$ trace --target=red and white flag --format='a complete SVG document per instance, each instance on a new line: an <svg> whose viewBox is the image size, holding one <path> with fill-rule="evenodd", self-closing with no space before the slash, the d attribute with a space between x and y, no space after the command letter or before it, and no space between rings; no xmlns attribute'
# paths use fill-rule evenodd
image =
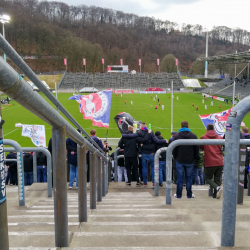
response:
<svg viewBox="0 0 250 250"><path fill-rule="evenodd" d="M102 64L104 64L104 58L102 58Z"/></svg>
<svg viewBox="0 0 250 250"><path fill-rule="evenodd" d="M64 63L65 67L67 64L67 60L68 59L64 58Z"/></svg>
<svg viewBox="0 0 250 250"><path fill-rule="evenodd" d="M120 59L120 65L123 65L123 59Z"/></svg>
<svg viewBox="0 0 250 250"><path fill-rule="evenodd" d="M83 62L84 67L86 64L86 59L84 57Z"/></svg>
<svg viewBox="0 0 250 250"><path fill-rule="evenodd" d="M178 64L178 59L176 57L175 62L176 67Z"/></svg>
<svg viewBox="0 0 250 250"><path fill-rule="evenodd" d="M158 67L160 63L160 59L157 59L157 65Z"/></svg>
<svg viewBox="0 0 250 250"><path fill-rule="evenodd" d="M139 66L141 66L141 59L139 59Z"/></svg>

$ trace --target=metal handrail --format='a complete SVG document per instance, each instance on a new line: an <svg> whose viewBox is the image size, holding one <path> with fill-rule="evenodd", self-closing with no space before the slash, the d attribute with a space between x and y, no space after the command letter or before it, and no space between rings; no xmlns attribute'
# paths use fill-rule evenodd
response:
<svg viewBox="0 0 250 250"><path fill-rule="evenodd" d="M103 150L98 145L81 126L72 116L65 108L54 96L50 91L41 81L25 62L12 47L3 37L0 33L0 48L19 69L36 85L45 95L62 113L67 119L83 133L102 154L104 154Z"/></svg>
<svg viewBox="0 0 250 250"><path fill-rule="evenodd" d="M47 161L47 181L48 193L48 197L52 197L52 177L51 156L50 152L46 149L41 147L36 148L34 147L22 147L22 152L28 151L35 152L42 152L46 155ZM5 146L4 151L5 152L14 152L17 151L13 148L6 148ZM9 140L5 140L4 138L3 142L4 144L6 143L7 144ZM35 167L33 163L33 170L34 172ZM12 158L11 160L13 161Z"/></svg>

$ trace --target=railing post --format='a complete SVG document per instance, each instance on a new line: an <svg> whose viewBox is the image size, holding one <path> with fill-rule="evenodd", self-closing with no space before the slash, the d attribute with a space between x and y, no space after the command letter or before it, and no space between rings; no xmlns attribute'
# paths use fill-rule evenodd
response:
<svg viewBox="0 0 250 250"><path fill-rule="evenodd" d="M106 163L105 170L105 191L106 195L108 192L108 188L109 182L108 177L109 163L110 165L109 161L110 162L109 158Z"/></svg>
<svg viewBox="0 0 250 250"><path fill-rule="evenodd" d="M90 157L89 155L90 161L90 209L96 209L96 152L92 153L90 151Z"/></svg>
<svg viewBox="0 0 250 250"><path fill-rule="evenodd" d="M98 155L97 157L98 161L98 170L97 185L97 201L100 202L102 201L102 157L101 159Z"/></svg>
<svg viewBox="0 0 250 250"><path fill-rule="evenodd" d="M68 236L68 222L67 191L67 187L66 164L66 131L65 127L58 129L52 127L52 139L53 161L53 169L54 199L54 211L55 233L55 247L69 247Z"/></svg>
<svg viewBox="0 0 250 250"><path fill-rule="evenodd" d="M117 147L114 153L114 181L117 182L118 182L118 161L117 156L120 149L120 147Z"/></svg>
<svg viewBox="0 0 250 250"><path fill-rule="evenodd" d="M240 145L239 157L238 172L238 180L237 197L237 204L243 204L244 188L244 182L245 172L245 168L246 150L246 145Z"/></svg>
<svg viewBox="0 0 250 250"><path fill-rule="evenodd" d="M0 249L3 250L9 250L9 246L8 227L7 208L6 195L5 176L4 156L3 138L2 131L2 124L0 124L0 137L1 135L0 142L0 152L1 158L0 156L1 161L0 166L0 212ZM1 103L0 105L0 119L1 117Z"/></svg>
<svg viewBox="0 0 250 250"><path fill-rule="evenodd" d="M36 183L37 183L37 159L36 152L33 152L33 182Z"/></svg>
<svg viewBox="0 0 250 250"><path fill-rule="evenodd" d="M247 180L245 181L247 181L248 189L247 196L250 196L250 180L249 179L250 177L249 172L246 176ZM247 147L247 151L249 155L250 153L250 147Z"/></svg>
<svg viewBox="0 0 250 250"><path fill-rule="evenodd" d="M87 222L87 178L86 159L86 145L80 146L81 145L77 145L77 155L78 175L78 208L79 218L79 222Z"/></svg>
<svg viewBox="0 0 250 250"><path fill-rule="evenodd" d="M106 161L107 160L103 159L102 164L102 197L105 197L106 193L105 192L105 169Z"/></svg>

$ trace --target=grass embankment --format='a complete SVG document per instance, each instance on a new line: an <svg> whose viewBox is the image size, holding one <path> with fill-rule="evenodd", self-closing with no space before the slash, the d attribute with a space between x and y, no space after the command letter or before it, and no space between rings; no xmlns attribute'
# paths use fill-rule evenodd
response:
<svg viewBox="0 0 250 250"><path fill-rule="evenodd" d="M57 84L58 84L61 79L63 75L61 74L59 75L37 75L38 77L41 81L45 81L51 89L54 89L55 87L55 80ZM29 81L29 79L25 76L24 80L25 79L27 81Z"/></svg>

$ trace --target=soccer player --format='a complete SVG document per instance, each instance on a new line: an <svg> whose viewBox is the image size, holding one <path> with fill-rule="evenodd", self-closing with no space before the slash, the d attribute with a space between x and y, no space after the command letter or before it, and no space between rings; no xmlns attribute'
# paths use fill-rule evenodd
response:
<svg viewBox="0 0 250 250"><path fill-rule="evenodd" d="M159 102L159 107L161 104L161 102Z"/></svg>
<svg viewBox="0 0 250 250"><path fill-rule="evenodd" d="M152 98L153 98L152 94L151 97Z"/></svg>
<svg viewBox="0 0 250 250"><path fill-rule="evenodd" d="M155 109L157 112L157 106L156 104Z"/></svg>
<svg viewBox="0 0 250 250"><path fill-rule="evenodd" d="M202 99L202 103L204 104L204 99Z"/></svg>
<svg viewBox="0 0 250 250"><path fill-rule="evenodd" d="M153 97L153 101L156 101L155 98L156 97Z"/></svg>
<svg viewBox="0 0 250 250"><path fill-rule="evenodd" d="M194 107L194 103L192 103L192 109Z"/></svg>
<svg viewBox="0 0 250 250"><path fill-rule="evenodd" d="M162 109L164 112L164 105L162 105Z"/></svg>
<svg viewBox="0 0 250 250"><path fill-rule="evenodd" d="M125 106L126 104L126 100L124 100Z"/></svg>
<svg viewBox="0 0 250 250"><path fill-rule="evenodd" d="M213 101L211 101L211 106L213 106Z"/></svg>
<svg viewBox="0 0 250 250"><path fill-rule="evenodd" d="M157 99L157 94L156 97Z"/></svg>
<svg viewBox="0 0 250 250"><path fill-rule="evenodd" d="M198 104L196 107L196 111L194 112L198 111Z"/></svg>
<svg viewBox="0 0 250 250"><path fill-rule="evenodd" d="M205 105L205 110L207 110L207 105Z"/></svg>
<svg viewBox="0 0 250 250"><path fill-rule="evenodd" d="M221 105L219 105L219 110L221 110Z"/></svg>
<svg viewBox="0 0 250 250"><path fill-rule="evenodd" d="M131 99L131 105L133 105L133 101Z"/></svg>
<svg viewBox="0 0 250 250"><path fill-rule="evenodd" d="M169 98L170 100L170 95Z"/></svg>
<svg viewBox="0 0 250 250"><path fill-rule="evenodd" d="M177 95L177 100L179 100L179 97Z"/></svg>
<svg viewBox="0 0 250 250"><path fill-rule="evenodd" d="M117 94L116 92L116 96L117 98Z"/></svg>
<svg viewBox="0 0 250 250"><path fill-rule="evenodd" d="M207 101L207 97L205 97L205 101Z"/></svg>

